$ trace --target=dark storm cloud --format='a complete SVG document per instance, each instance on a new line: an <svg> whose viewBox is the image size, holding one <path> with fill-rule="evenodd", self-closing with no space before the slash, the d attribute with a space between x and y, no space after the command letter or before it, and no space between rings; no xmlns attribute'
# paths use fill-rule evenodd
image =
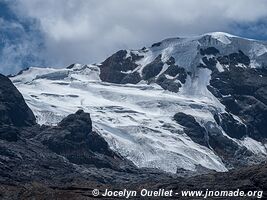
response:
<svg viewBox="0 0 267 200"><path fill-rule="evenodd" d="M239 34L244 36L248 35L253 37L253 32L261 32L261 38L266 38L266 24L256 25L261 21L267 17L267 1L263 0L227 0L221 1L207 0L114 0L102 1L98 0L19 0L12 4L12 9L20 19L25 18L31 18L37 20L40 26L39 30L43 35L44 48L41 54L41 60L45 60L45 65L64 66L74 62L85 63L90 63L102 61L106 57L115 51L124 48L138 48L169 37L201 34L207 32L218 31L222 31ZM249 25L254 24L253 30Z"/></svg>

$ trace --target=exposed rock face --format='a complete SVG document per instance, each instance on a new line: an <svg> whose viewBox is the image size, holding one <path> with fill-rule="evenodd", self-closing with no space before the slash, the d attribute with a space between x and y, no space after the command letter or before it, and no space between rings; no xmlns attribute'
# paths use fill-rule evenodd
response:
<svg viewBox="0 0 267 200"><path fill-rule="evenodd" d="M186 113L179 112L174 115L174 120L181 125L184 126L184 132L195 142L201 145L207 146L208 145L207 140L206 133L205 129L201 126L199 124L195 119L193 116L185 114Z"/></svg>
<svg viewBox="0 0 267 200"><path fill-rule="evenodd" d="M156 59L152 62L145 66L142 72L142 73L144 80L148 80L156 76L160 73L162 69L164 64L161 59L161 53L160 55L156 57Z"/></svg>
<svg viewBox="0 0 267 200"><path fill-rule="evenodd" d="M200 53L202 56L207 55L214 55L215 57L215 55L220 53L219 50L214 47L208 47L204 49L201 48L200 51Z"/></svg>
<svg viewBox="0 0 267 200"><path fill-rule="evenodd" d="M123 163L123 158L117 154L112 151L109 147L106 141L97 133L92 131L92 124L91 119L89 114L80 110L73 114L69 115L60 122L57 127L53 127L45 129L39 134L36 137L37 140L42 142L45 145L52 151L67 158L71 162L77 164L82 164L95 166L99 168L109 168L119 170L123 167L122 164L126 165L128 162ZM129 166L132 164L128 161Z"/></svg>
<svg viewBox="0 0 267 200"><path fill-rule="evenodd" d="M250 162L257 162L257 159L253 157L255 156L249 151L245 147L241 147L237 144L231 139L223 134L221 130L217 127L215 123L211 122L201 125L197 122L193 116L181 112L174 114L174 120L178 123L184 127L184 131L194 142L212 149L223 161L227 167L231 168L239 166L246 166ZM222 120L216 115L215 117L217 122L220 119L221 127L228 131L233 131L232 134L236 137L240 135L237 134L242 134L242 128L246 130L243 124L237 125L233 118L227 113L223 113L219 117L224 119ZM241 137L244 135L239 136Z"/></svg>
<svg viewBox="0 0 267 200"><path fill-rule="evenodd" d="M122 79L120 83L122 84L133 83L131 84L136 84L141 81L141 78L138 72L135 72L131 73L127 75Z"/></svg>
<svg viewBox="0 0 267 200"><path fill-rule="evenodd" d="M237 53L232 53L228 55L220 57L218 57L218 62L219 60L220 64L232 66L234 66L240 63L246 65L244 66L248 66L250 64L250 60L248 56L244 54L240 49Z"/></svg>
<svg viewBox="0 0 267 200"><path fill-rule="evenodd" d="M177 93L182 85L180 83L184 84L187 77L187 73L184 68L180 67L175 64L175 60L172 56L165 62L163 62L161 54L156 57L153 61L144 66L140 74L138 67L141 67L135 63L144 57L132 52L128 55L126 50L121 50L108 58L101 64L100 69L100 77L102 81L121 84L128 84L126 83L136 84L143 80L147 81L149 83L156 83L166 90ZM165 64L169 67L164 71L162 71ZM146 48L141 51L146 51Z"/></svg>
<svg viewBox="0 0 267 200"><path fill-rule="evenodd" d="M205 125L206 133L208 140L209 147L213 149L213 151L215 151L217 155L219 155L222 160L226 165L229 168L238 168L242 166L247 166L249 162L251 164L250 165L254 163L258 163L262 161L260 160L265 158L257 157L250 151L245 147L244 146L240 146L230 138L222 133L222 131L217 127L215 123L210 122L206 124Z"/></svg>
<svg viewBox="0 0 267 200"><path fill-rule="evenodd" d="M198 67L208 68L212 72L211 75L210 85L207 86L208 90L226 106L226 112L219 113L215 113L214 118L218 126L222 128L225 133L232 138L241 139L245 137L250 137L261 142L265 142L267 129L266 128L267 121L266 93L267 75L265 67L255 69L248 66L251 64L250 58L240 50L237 52L222 56L220 52L215 47L205 49L201 49L200 52L202 56L202 62ZM220 130L216 128L216 124L211 127L207 124L205 126L207 132L209 145L214 149L229 166L239 165L243 165L249 160L253 160L253 157L249 151L245 148L241 148L228 138L224 136Z"/></svg>
<svg viewBox="0 0 267 200"><path fill-rule="evenodd" d="M165 75L160 76L157 80L157 83L164 89L169 91L177 93L178 92L180 87L181 87L181 84L178 82L176 82L165 77Z"/></svg>
<svg viewBox="0 0 267 200"><path fill-rule="evenodd" d="M231 114L227 113L222 113L220 114L216 114L214 117L218 125L221 126L224 131L231 137L239 139L247 135L247 130L246 126L242 123L241 123L235 119L234 118Z"/></svg>
<svg viewBox="0 0 267 200"><path fill-rule="evenodd" d="M141 80L137 75L133 75L125 72L133 70L137 67L137 64L135 64L135 61L139 60L141 57L132 53L129 57L126 57L128 51L124 50L120 50L104 61L101 66L101 71L100 76L101 80L108 82L117 83L137 83Z"/></svg>
<svg viewBox="0 0 267 200"><path fill-rule="evenodd" d="M255 69L236 67L232 66L226 71L220 73L214 72L211 79L210 84L215 90L210 90L214 95L218 97L221 102L225 105L228 111L238 116L242 119L242 123L247 127L242 127L238 132L239 135L234 136L234 132L236 132L234 126L239 126L240 122L235 122L232 126L232 128L229 127L229 134L234 137L239 138L245 135L248 135L253 138L260 141L266 137L267 129L266 125L267 123L266 89L267 83L267 74L266 69ZM223 121L230 121L225 118L221 120ZM236 121L232 119L231 121Z"/></svg>
<svg viewBox="0 0 267 200"><path fill-rule="evenodd" d="M12 125L16 127L20 127L31 126L35 124L35 118L32 112L26 104L22 96L12 83L8 78L0 74L0 83L1 81L0 88L0 126L7 125Z"/></svg>
<svg viewBox="0 0 267 200"><path fill-rule="evenodd" d="M182 68L175 64L175 59L172 57L170 57L165 64L169 67L157 77L159 78L156 78L156 83L162 87L164 89L175 93L179 92L179 88L185 83L187 76L187 74L184 68Z"/></svg>
<svg viewBox="0 0 267 200"><path fill-rule="evenodd" d="M32 111L30 109L26 104L22 96L16 88L8 78L0 74L0 130L0 139L8 141L17 141L19 136L19 130L23 127L27 127L32 126L36 124L35 118Z"/></svg>
<svg viewBox="0 0 267 200"><path fill-rule="evenodd" d="M239 50L238 51L224 56L219 50L214 47L209 47L205 49L200 49L200 53L202 57L202 62L197 67L203 68L207 68L211 70L211 78L210 83L207 87L212 94L219 99L221 103L225 105L227 113L216 113L215 118L218 125L231 137L240 139L247 136L259 141L263 141L266 139L267 125L267 111L266 98L267 72L265 66L257 68L250 68L251 61L248 55L246 55L243 51ZM233 115L238 116L239 120L235 119Z"/></svg>
<svg viewBox="0 0 267 200"><path fill-rule="evenodd" d="M216 68L216 64L217 62L215 58L214 57L212 58L207 58L205 55L202 59L202 60L204 64L201 64L197 67L207 68L211 70L215 70Z"/></svg>

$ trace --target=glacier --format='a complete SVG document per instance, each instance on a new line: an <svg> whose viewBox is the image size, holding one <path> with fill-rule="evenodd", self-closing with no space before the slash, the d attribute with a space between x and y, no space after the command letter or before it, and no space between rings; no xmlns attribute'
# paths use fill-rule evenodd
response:
<svg viewBox="0 0 267 200"><path fill-rule="evenodd" d="M206 68L198 68L197 66L201 60L198 50L200 45L204 47L211 45L226 53L241 49L254 59L250 67L256 67L266 61L262 57L267 56L266 45L255 41L245 42L245 39L222 33L210 33L205 35L189 38L173 38L162 41L159 46L150 47L143 50L128 50L126 58L131 57L131 53L144 57L136 62L137 68L133 70L141 74L143 68L161 54L162 61L167 61L171 56L175 58L176 64L183 67L193 75L189 75L177 94L163 89L155 83L148 83L143 80L136 84L118 84L101 81L100 76L101 63L92 65L76 64L72 67L59 69L51 68L32 67L11 78L15 85L23 95L25 100L36 116L39 124L55 125L62 119L68 115L82 109L91 114L94 128L108 143L112 149L131 161L139 167L155 168L173 173L180 169L195 171L198 166L221 172L227 171L228 167L212 149L194 142L183 131L183 127L173 120L174 113L181 112L194 116L197 122L202 125L208 122L216 123L213 115L217 112L225 112L225 106L207 89L211 76L211 71ZM239 145L248 149L254 153L266 156L266 145L249 137L241 139L233 139L222 130L225 135ZM217 63L216 67L220 71L227 70ZM168 68L165 66L160 73L164 72ZM205 38L211 36L212 40ZM238 116L234 117L241 121Z"/></svg>

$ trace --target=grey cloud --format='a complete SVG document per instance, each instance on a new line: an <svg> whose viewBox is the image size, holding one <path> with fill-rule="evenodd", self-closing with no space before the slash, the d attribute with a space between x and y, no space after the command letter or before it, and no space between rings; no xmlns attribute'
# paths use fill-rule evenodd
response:
<svg viewBox="0 0 267 200"><path fill-rule="evenodd" d="M110 0L106 1L94 0L18 0L13 8L21 18L26 17L37 19L40 24L40 28L44 36L45 49L41 56L45 59L47 65L65 66L73 62L86 63L90 63L102 61L106 57L115 51L124 48L138 48L169 37L199 34L214 31L223 31L235 33L231 25L238 23L254 23L263 18L267 17L267 1L263 0L258 0L256 4L254 0L226 0L222 1L208 0L145 0Z"/></svg>
<svg viewBox="0 0 267 200"><path fill-rule="evenodd" d="M43 56L39 47L40 45L38 36L26 31L23 24L15 21L8 21L3 18L0 18L0 25L1 29L0 40L1 38L0 45L0 73L9 74L13 74L11 73L18 72L24 66L28 64L34 65L41 64L41 60L39 58Z"/></svg>

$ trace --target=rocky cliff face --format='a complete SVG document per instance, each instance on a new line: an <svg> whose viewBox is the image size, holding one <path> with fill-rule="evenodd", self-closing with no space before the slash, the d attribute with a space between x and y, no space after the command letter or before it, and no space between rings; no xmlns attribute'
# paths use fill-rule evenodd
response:
<svg viewBox="0 0 267 200"><path fill-rule="evenodd" d="M26 104L22 96L16 88L8 78L0 74L0 83L1 81L0 90L0 139L8 141L17 141L19 137L19 129L26 127L32 126L36 124L36 121L33 113Z"/></svg>
<svg viewBox="0 0 267 200"><path fill-rule="evenodd" d="M243 124L239 123L233 119L227 118L219 114L217 121L223 125L225 132L229 133L230 137L240 138L248 134L252 138L262 142L266 137L266 133L267 113L266 98L267 74L265 68L254 69L246 68L237 68L230 65L229 70L221 73L216 72L216 71L212 73L211 85L210 89L226 107L227 112L237 116L241 119ZM231 126L231 123L236 126Z"/></svg>
<svg viewBox="0 0 267 200"><path fill-rule="evenodd" d="M63 119L56 127L48 127L35 136L35 139L42 142L42 144L48 147L51 151L63 156L67 159L72 163L91 166L94 166L98 168L107 168L119 170L123 170L124 167L129 169L135 166L117 154L110 149L106 141L98 134L92 130L92 124L91 119L89 114L79 109L75 114L72 114Z"/></svg>
<svg viewBox="0 0 267 200"><path fill-rule="evenodd" d="M36 123L35 118L32 112L26 104L22 96L12 83L8 78L0 74L0 83L1 81L0 90L0 125L13 125L17 127L22 127L34 125Z"/></svg>

